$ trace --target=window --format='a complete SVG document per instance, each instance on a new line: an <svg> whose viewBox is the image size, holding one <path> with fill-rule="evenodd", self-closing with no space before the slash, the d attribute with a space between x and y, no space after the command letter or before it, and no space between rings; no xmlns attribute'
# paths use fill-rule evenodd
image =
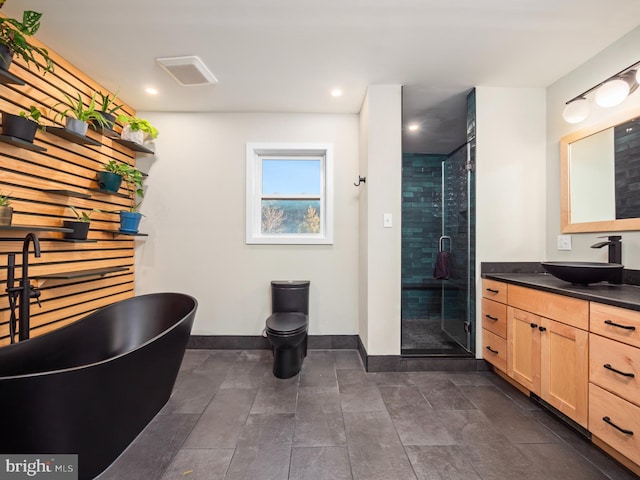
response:
<svg viewBox="0 0 640 480"><path fill-rule="evenodd" d="M332 146L327 144L247 144L247 183L246 244L333 244L332 162Z"/></svg>

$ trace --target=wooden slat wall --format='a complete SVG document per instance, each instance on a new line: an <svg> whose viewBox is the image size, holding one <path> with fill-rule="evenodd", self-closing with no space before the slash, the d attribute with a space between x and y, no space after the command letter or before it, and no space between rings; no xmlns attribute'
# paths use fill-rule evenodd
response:
<svg viewBox="0 0 640 480"><path fill-rule="evenodd" d="M126 267L127 270L100 277L84 277L71 280L31 280L41 291L41 307L32 301L31 312L31 336L37 336L75 321L99 308L132 296L134 285L134 238L106 232L119 229L119 214L105 213L127 205L127 199L90 190L98 188L94 175L112 158L135 166L135 152L90 129L88 136L101 143L100 147L79 145L53 135L38 131L34 144L46 148L46 152L35 152L0 143L0 192L11 195L14 212L12 224L61 227L64 219L72 220L74 216L68 206L89 210L96 208L103 212L93 212L89 237L98 243L67 243L58 241L63 233L38 232L41 248L41 258L29 254L29 277L33 276L107 267ZM33 105L46 108L46 119L43 123L52 126L63 126L60 119L54 121L55 112L64 110L64 106L53 107L56 103L66 101L63 92L73 98L80 92L86 104L95 91L108 91L49 49L56 71L45 75L33 68L28 70L21 59L15 59L9 71L26 82L26 86L0 85L0 110L15 114ZM7 272L7 253L16 252L16 279L21 276L23 238L29 232L0 230L0 346L8 344L9 320L8 298L5 292ZM90 200L45 192L51 189L70 190L91 195ZM131 115L136 113L127 105L123 105L124 113ZM34 38L31 43L48 48ZM120 193L126 193L124 184Z"/></svg>

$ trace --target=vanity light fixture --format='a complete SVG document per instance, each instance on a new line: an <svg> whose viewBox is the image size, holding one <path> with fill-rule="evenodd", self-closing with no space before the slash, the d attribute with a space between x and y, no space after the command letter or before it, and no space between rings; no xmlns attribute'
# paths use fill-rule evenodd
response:
<svg viewBox="0 0 640 480"><path fill-rule="evenodd" d="M579 123L588 117L591 109L587 95L595 91L595 102L599 107L607 108L615 106L621 103L632 93L637 89L640 83L640 61L624 69L570 100L566 102L566 106L563 112L563 118L569 123Z"/></svg>

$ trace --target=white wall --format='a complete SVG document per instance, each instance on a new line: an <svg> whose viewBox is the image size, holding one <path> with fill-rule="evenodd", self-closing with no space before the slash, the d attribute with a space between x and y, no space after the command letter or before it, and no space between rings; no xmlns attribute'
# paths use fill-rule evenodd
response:
<svg viewBox="0 0 640 480"><path fill-rule="evenodd" d="M622 104L614 108L604 109L593 105L591 115L580 124L572 125L565 122L561 116L566 102L616 73L640 60L640 26L561 79L547 89L547 226L546 246L547 259L561 260L608 261L607 248L597 249L589 248L599 237L608 233L594 233L572 234L572 251L557 251L557 236L560 232L560 138L570 133L602 121L611 116L632 108L640 108L640 89L634 93ZM623 244L623 263L627 268L640 269L640 232L621 232Z"/></svg>
<svg viewBox="0 0 640 480"><path fill-rule="evenodd" d="M360 297L362 303L360 323L362 330L367 330L361 338L369 355L400 355L401 261L401 191L402 153L401 130L401 85L375 85L369 87L360 116L362 142L360 163L361 173L366 171L366 186L359 188L365 191L361 200L360 226L363 237L361 242L366 249L361 256L360 275L361 286ZM393 228L383 228L383 216L386 212L392 214Z"/></svg>
<svg viewBox="0 0 640 480"><path fill-rule="evenodd" d="M271 280L294 279L310 280L310 334L358 334L358 189L352 185L358 174L359 126L358 115L301 114L215 114L139 112L140 116L149 119L160 131L154 159L139 158L138 164L143 171L148 171L141 229L150 236L136 242L136 294L173 290L190 294L199 300L199 308L193 333L207 335L260 335L271 308L269 284ZM331 245L245 245L245 147L247 142L299 142L332 143L334 147L335 243Z"/></svg>
<svg viewBox="0 0 640 480"><path fill-rule="evenodd" d="M545 259L546 216L546 183L545 90L533 88L512 88L476 87L476 269L478 273L476 302L476 333L477 357L482 357L481 319L480 314L481 297L480 262L512 262L541 261Z"/></svg>

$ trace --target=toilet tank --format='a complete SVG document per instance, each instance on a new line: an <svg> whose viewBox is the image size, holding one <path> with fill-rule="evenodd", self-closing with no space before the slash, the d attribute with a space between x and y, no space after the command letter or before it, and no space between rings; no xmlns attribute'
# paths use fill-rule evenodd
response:
<svg viewBox="0 0 640 480"><path fill-rule="evenodd" d="M271 281L272 305L272 313L289 312L296 312L308 315L309 307L309 291L310 281Z"/></svg>

